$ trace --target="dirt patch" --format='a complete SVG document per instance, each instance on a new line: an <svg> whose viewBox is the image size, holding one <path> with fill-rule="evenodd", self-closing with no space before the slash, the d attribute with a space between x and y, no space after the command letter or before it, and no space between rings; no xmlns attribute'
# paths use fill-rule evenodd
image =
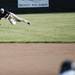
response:
<svg viewBox="0 0 75 75"><path fill-rule="evenodd" d="M38 43L39 44L35 43L37 44L32 43L24 44L15 44L17 43L11 44L8 43L4 44L0 44L0 75L57 75L58 73L61 62L66 59L70 59L75 61L75 44L54 44L48 43L50 44Z"/></svg>

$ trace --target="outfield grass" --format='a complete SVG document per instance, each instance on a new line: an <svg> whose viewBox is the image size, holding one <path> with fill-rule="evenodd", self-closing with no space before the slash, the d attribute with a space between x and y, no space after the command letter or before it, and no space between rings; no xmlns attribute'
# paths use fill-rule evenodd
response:
<svg viewBox="0 0 75 75"><path fill-rule="evenodd" d="M22 23L18 23L15 25L11 25L8 21L4 20L0 21L1 25L0 26L0 42L75 42L75 13L50 13L46 14L21 14L17 16L19 16L27 19L31 21L32 25L30 26L29 26L26 24Z"/></svg>

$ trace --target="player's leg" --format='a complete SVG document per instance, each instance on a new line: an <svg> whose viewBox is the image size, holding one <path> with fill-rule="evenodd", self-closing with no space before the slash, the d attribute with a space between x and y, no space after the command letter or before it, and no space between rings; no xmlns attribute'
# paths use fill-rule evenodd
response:
<svg viewBox="0 0 75 75"><path fill-rule="evenodd" d="M13 15L9 15L9 17L7 18L11 24L15 25L16 24L16 20L11 16Z"/></svg>
<svg viewBox="0 0 75 75"><path fill-rule="evenodd" d="M15 19L11 18L12 19L8 19L11 24L15 25L16 23Z"/></svg>
<svg viewBox="0 0 75 75"><path fill-rule="evenodd" d="M15 20L19 22L23 22L29 24L30 26L30 22L28 20L21 18L17 16L13 13L9 13L15 18Z"/></svg>

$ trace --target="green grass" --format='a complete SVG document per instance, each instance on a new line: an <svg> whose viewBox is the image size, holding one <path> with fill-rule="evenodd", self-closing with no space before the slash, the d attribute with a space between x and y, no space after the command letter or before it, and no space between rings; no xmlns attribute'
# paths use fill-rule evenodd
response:
<svg viewBox="0 0 75 75"><path fill-rule="evenodd" d="M27 19L31 21L32 25L30 26L26 25L28 24L20 23L15 24L17 25L12 25L6 20L1 20L0 23L3 25L0 25L0 42L75 42L75 13L50 13L46 14L21 14L17 16L19 16Z"/></svg>

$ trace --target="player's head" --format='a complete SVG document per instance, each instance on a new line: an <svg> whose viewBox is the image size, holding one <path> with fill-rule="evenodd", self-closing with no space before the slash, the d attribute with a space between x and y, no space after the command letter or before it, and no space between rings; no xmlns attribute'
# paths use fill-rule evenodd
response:
<svg viewBox="0 0 75 75"><path fill-rule="evenodd" d="M4 13L4 8L1 8L0 11L0 13Z"/></svg>
<svg viewBox="0 0 75 75"><path fill-rule="evenodd" d="M67 60L63 62L62 61L60 72L61 73L65 72L72 69L72 67L74 64L72 66L72 61L68 60Z"/></svg>

